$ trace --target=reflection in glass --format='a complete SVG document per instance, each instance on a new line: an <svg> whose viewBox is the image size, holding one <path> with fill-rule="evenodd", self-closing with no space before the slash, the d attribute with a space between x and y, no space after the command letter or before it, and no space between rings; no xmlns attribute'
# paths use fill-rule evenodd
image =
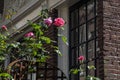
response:
<svg viewBox="0 0 120 80"><path fill-rule="evenodd" d="M75 11L71 13L71 29L77 27L78 25L78 10L75 10Z"/></svg>
<svg viewBox="0 0 120 80"><path fill-rule="evenodd" d="M87 13L88 17L88 20L94 17L94 0L91 0L88 4L87 9L88 9Z"/></svg>
<svg viewBox="0 0 120 80"><path fill-rule="evenodd" d="M88 57L89 59L94 58L94 54L95 44L95 40L93 40L89 42L88 45Z"/></svg>
<svg viewBox="0 0 120 80"><path fill-rule="evenodd" d="M77 38L78 34L78 29L77 28L75 29L71 32L71 45L74 46L77 44L78 44L78 36Z"/></svg>
<svg viewBox="0 0 120 80"><path fill-rule="evenodd" d="M94 27L94 20L90 20L92 21L88 22L88 39L93 39L95 35L95 34L94 30L95 32Z"/></svg>
<svg viewBox="0 0 120 80"><path fill-rule="evenodd" d="M79 8L79 23L81 24L85 23L86 17L86 13L85 12L86 8L84 4L83 6Z"/></svg>
<svg viewBox="0 0 120 80"><path fill-rule="evenodd" d="M81 26L80 25L79 32L79 43L83 43L82 42L86 41L86 24L85 24Z"/></svg>

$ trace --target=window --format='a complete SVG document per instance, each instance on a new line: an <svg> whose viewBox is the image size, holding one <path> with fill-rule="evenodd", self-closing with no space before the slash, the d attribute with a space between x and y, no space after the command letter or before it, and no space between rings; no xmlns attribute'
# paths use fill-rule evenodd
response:
<svg viewBox="0 0 120 80"><path fill-rule="evenodd" d="M98 46L97 35L98 37L97 22L97 0L81 0L81 1L77 3L69 8L70 20L69 39L69 45L70 43L69 49L70 55L69 59L70 69L75 67L78 68L79 60L78 62L77 58L82 55L83 56L85 56L85 60L86 60L85 64L80 65L84 67L84 71L79 73L80 74L74 75L75 74L70 74L70 80L85 80L84 77L85 76L91 75L93 76L97 76L97 70L98 69L94 70L95 71L91 71L86 67L92 65L93 65L97 68L97 61Z"/></svg>
<svg viewBox="0 0 120 80"><path fill-rule="evenodd" d="M2 16L4 8L4 0L0 0L0 18L2 18Z"/></svg>

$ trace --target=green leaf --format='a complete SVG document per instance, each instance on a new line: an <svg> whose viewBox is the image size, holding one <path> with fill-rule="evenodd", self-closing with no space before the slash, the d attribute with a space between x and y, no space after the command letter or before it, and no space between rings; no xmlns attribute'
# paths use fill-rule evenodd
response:
<svg viewBox="0 0 120 80"><path fill-rule="evenodd" d="M62 36L64 35L58 34L58 36Z"/></svg>
<svg viewBox="0 0 120 80"><path fill-rule="evenodd" d="M88 75L85 80L100 80L100 78Z"/></svg>
<svg viewBox="0 0 120 80"><path fill-rule="evenodd" d="M12 76L10 74L6 73L0 73L0 77L8 78L12 79Z"/></svg>
<svg viewBox="0 0 120 80"><path fill-rule="evenodd" d="M62 39L65 44L66 42L66 45L68 45L67 38L64 36L62 36Z"/></svg>
<svg viewBox="0 0 120 80"><path fill-rule="evenodd" d="M58 49L54 51L59 54L61 56L62 56L62 52L61 54L60 50L59 51Z"/></svg>
<svg viewBox="0 0 120 80"><path fill-rule="evenodd" d="M63 30L65 30L64 27L59 27Z"/></svg>
<svg viewBox="0 0 120 80"><path fill-rule="evenodd" d="M43 35L43 31L40 29L39 31L40 35Z"/></svg>
<svg viewBox="0 0 120 80"><path fill-rule="evenodd" d="M0 61L4 61L5 59L5 57L4 56L0 56Z"/></svg>
<svg viewBox="0 0 120 80"><path fill-rule="evenodd" d="M41 55L40 58L37 59L37 62L46 62L46 61L49 57L50 56Z"/></svg>
<svg viewBox="0 0 120 80"><path fill-rule="evenodd" d="M33 51L33 56L36 56L37 55L37 51Z"/></svg>
<svg viewBox="0 0 120 80"><path fill-rule="evenodd" d="M67 39L64 35L60 34L57 35L60 37L62 37L62 41L67 45L68 45Z"/></svg>
<svg viewBox="0 0 120 80"><path fill-rule="evenodd" d="M78 74L79 70L80 69L72 69L69 71L73 74Z"/></svg>
<svg viewBox="0 0 120 80"><path fill-rule="evenodd" d="M95 66L91 65L87 67L89 68L87 69L91 70L95 70L96 69Z"/></svg>
<svg viewBox="0 0 120 80"><path fill-rule="evenodd" d="M51 39L47 37L43 36L40 38L48 44L51 43Z"/></svg>

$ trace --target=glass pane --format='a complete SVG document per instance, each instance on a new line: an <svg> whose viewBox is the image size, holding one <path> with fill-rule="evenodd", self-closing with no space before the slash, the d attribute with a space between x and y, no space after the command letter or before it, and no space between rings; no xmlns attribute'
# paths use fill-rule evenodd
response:
<svg viewBox="0 0 120 80"><path fill-rule="evenodd" d="M98 14L97 15L98 12L98 0L96 0L96 17Z"/></svg>
<svg viewBox="0 0 120 80"><path fill-rule="evenodd" d="M86 17L86 11L85 13L86 8L84 4L83 7L82 5L79 9L79 23L81 24L85 23Z"/></svg>
<svg viewBox="0 0 120 80"><path fill-rule="evenodd" d="M78 25L78 10L75 10L75 11L71 13L71 29L77 27Z"/></svg>
<svg viewBox="0 0 120 80"><path fill-rule="evenodd" d="M90 60L94 58L95 58L95 41L93 40L94 41L90 41L88 44L88 60ZM90 61L88 64L89 68L88 69L88 74L92 76L94 75L94 69L95 66L94 61ZM94 67L92 67L93 65Z"/></svg>
<svg viewBox="0 0 120 80"><path fill-rule="evenodd" d="M78 80L78 75L76 74L72 74L71 76L71 80Z"/></svg>
<svg viewBox="0 0 120 80"><path fill-rule="evenodd" d="M72 66L76 66L74 65L78 64L78 59L77 59L79 55L78 54L78 48L74 48L76 49L72 49L71 58L72 62L71 60Z"/></svg>
<svg viewBox="0 0 120 80"><path fill-rule="evenodd" d="M79 48L79 56L81 56L81 55L85 57L86 51L86 44L82 44L84 45L80 45Z"/></svg>
<svg viewBox="0 0 120 80"><path fill-rule="evenodd" d="M92 1L88 2L87 7L88 11L87 9L88 20L94 17L94 0L90 0Z"/></svg>
<svg viewBox="0 0 120 80"><path fill-rule="evenodd" d="M96 18L96 36L98 36L98 28L99 24L98 23L98 18Z"/></svg>
<svg viewBox="0 0 120 80"><path fill-rule="evenodd" d="M88 75L93 76L95 75L95 66L94 61L92 61L88 63Z"/></svg>
<svg viewBox="0 0 120 80"><path fill-rule="evenodd" d="M92 21L88 22L88 39L93 39L95 35L94 28L94 20L90 20Z"/></svg>
<svg viewBox="0 0 120 80"><path fill-rule="evenodd" d="M95 47L95 43L93 39L92 42L91 40L88 44L88 57L89 59L94 58L94 53L95 55L94 51Z"/></svg>
<svg viewBox="0 0 120 80"><path fill-rule="evenodd" d="M49 78L47 79L43 79L46 80L53 80L53 78Z"/></svg>
<svg viewBox="0 0 120 80"><path fill-rule="evenodd" d="M86 64L81 64L80 67L84 70L80 71L79 75L80 79L81 80L85 80L86 67ZM86 57L86 44L82 44L84 45L80 45L79 48L79 56L83 56Z"/></svg>
<svg viewBox="0 0 120 80"><path fill-rule="evenodd" d="M71 31L71 43L72 47L78 44L78 29L74 29L76 30Z"/></svg>
<svg viewBox="0 0 120 80"><path fill-rule="evenodd" d="M81 26L80 25L79 32L79 43L85 42L86 40L86 24L85 24Z"/></svg>
<svg viewBox="0 0 120 80"><path fill-rule="evenodd" d="M100 49L98 45L98 40L96 40L96 55L97 57L100 51Z"/></svg>
<svg viewBox="0 0 120 80"><path fill-rule="evenodd" d="M86 74L86 64L82 64L84 65L79 66L84 70L79 73L80 80L85 80Z"/></svg>

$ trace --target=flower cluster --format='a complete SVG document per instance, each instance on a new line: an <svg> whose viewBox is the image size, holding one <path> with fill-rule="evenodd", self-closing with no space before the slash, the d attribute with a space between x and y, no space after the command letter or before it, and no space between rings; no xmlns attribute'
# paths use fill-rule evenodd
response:
<svg viewBox="0 0 120 80"><path fill-rule="evenodd" d="M63 18L56 18L55 17L54 22L51 17L44 19L44 24L45 24L49 27L53 25L57 27L63 27L65 24L65 22ZM32 32L27 32L29 33L25 34L25 37L34 37L34 33ZM4 28L2 28L6 30L8 29Z"/></svg>
<svg viewBox="0 0 120 80"><path fill-rule="evenodd" d="M60 27L64 26L65 22L63 19L64 18L57 18L53 21L52 22L52 18L50 17L46 19L44 19L44 23L48 26L51 26L52 24L58 27Z"/></svg>

